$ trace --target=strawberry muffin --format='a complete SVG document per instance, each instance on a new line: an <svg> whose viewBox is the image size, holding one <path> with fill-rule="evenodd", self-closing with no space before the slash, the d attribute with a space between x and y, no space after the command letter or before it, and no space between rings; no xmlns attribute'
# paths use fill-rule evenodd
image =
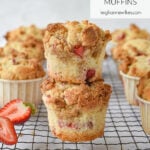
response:
<svg viewBox="0 0 150 150"><path fill-rule="evenodd" d="M19 98L25 101L31 102L37 106L41 102L42 96L40 90L40 85L45 75L45 73L40 63L35 59L26 59L23 57L19 57L4 57L0 59L0 107L1 107L11 100L14 99Z"/></svg>
<svg viewBox="0 0 150 150"><path fill-rule="evenodd" d="M142 39L133 39L131 40L130 40L122 44L117 45L117 46L112 49L112 55L115 60L120 61L123 59L128 58L126 57L135 58L133 57L142 55L146 56L150 56L150 40Z"/></svg>
<svg viewBox="0 0 150 150"><path fill-rule="evenodd" d="M104 58L105 53L105 49L106 43L110 40L111 36L110 37L109 31L104 31L94 24L90 23L87 21L78 22L76 21L71 21L73 22L59 23L49 24L47 27L44 38L45 56L47 60L47 65L48 75L55 79L59 81L65 81L73 83L84 83L88 81L91 82L97 80L99 80L102 76L102 62Z"/></svg>
<svg viewBox="0 0 150 150"><path fill-rule="evenodd" d="M122 29L118 29L113 32L112 33L112 41L115 43L120 44L118 43L123 43L132 39L140 38L141 39L148 39L150 38L150 34L148 33L149 32L143 29L140 29L137 25L133 24L132 24L128 27L130 28Z"/></svg>
<svg viewBox="0 0 150 150"><path fill-rule="evenodd" d="M150 102L150 72L148 72L148 74L142 78L141 78L137 87L138 91L138 96L144 99L145 99L145 100Z"/></svg>
<svg viewBox="0 0 150 150"><path fill-rule="evenodd" d="M150 134L150 119L149 115L150 113L150 71L145 77L141 78L138 85L137 86L137 98L139 102L140 110L141 118L142 126L144 130L147 134Z"/></svg>
<svg viewBox="0 0 150 150"><path fill-rule="evenodd" d="M120 65L120 73L122 77L124 85L125 93L126 96L128 101L129 101L129 104L138 105L138 101L136 99L136 86L138 83L140 78L146 76L149 71L150 73L150 56L138 56L133 59L134 58L129 58L122 61Z"/></svg>
<svg viewBox="0 0 150 150"><path fill-rule="evenodd" d="M32 25L28 26L20 26L20 27L6 33L5 37L7 41L22 41L30 39L34 39L38 41L42 41L44 34L44 29L41 29L35 26L35 25Z"/></svg>
<svg viewBox="0 0 150 150"><path fill-rule="evenodd" d="M134 58L128 58L122 61L120 65L120 70L124 73L130 76L136 77L140 77L140 78L145 76L150 70L150 56L138 56Z"/></svg>
<svg viewBox="0 0 150 150"><path fill-rule="evenodd" d="M0 66L1 66L0 69L0 77L1 79L16 80L22 80L33 79L37 78L42 77L46 74L45 73L42 67L36 59L26 59L19 57L6 57L2 59Z"/></svg>
<svg viewBox="0 0 150 150"><path fill-rule="evenodd" d="M40 61L43 61L44 59L44 50L43 43L38 41L34 39L27 39L29 40L21 41L13 41L7 42L5 46L4 46L2 51L1 49L1 55L6 56L10 55L13 56L25 55L27 59L35 58Z"/></svg>
<svg viewBox="0 0 150 150"><path fill-rule="evenodd" d="M85 141L92 140L103 135L105 123L105 115L107 110L108 102L110 97L111 91L111 87L103 82L104 81L96 81L91 83L85 84L72 84L64 82L55 82L55 80L51 78L48 78L42 83L41 88L43 95L43 100L46 107L47 108L49 124L51 131L55 136L65 141L73 141L71 142Z"/></svg>

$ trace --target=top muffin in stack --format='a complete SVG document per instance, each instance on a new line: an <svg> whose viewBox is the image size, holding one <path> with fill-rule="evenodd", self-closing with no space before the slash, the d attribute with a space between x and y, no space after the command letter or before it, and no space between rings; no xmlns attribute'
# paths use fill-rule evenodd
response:
<svg viewBox="0 0 150 150"><path fill-rule="evenodd" d="M110 39L110 35L108 31L105 31L105 32L95 25L86 21L79 22L75 21L71 22L50 24L49 24L46 31L44 39L45 52L45 56L47 60L47 64L48 72L49 75L57 80L61 81L65 81L73 83L83 83L86 81L93 82L91 81L99 80L101 77L101 73L102 61L104 57L105 53L104 49L106 44Z"/></svg>

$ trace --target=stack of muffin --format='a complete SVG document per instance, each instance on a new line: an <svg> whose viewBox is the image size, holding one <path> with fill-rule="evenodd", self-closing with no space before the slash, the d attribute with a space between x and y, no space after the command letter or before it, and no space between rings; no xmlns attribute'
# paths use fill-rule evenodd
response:
<svg viewBox="0 0 150 150"><path fill-rule="evenodd" d="M43 100L45 105L47 109L48 115L49 125L52 132L55 136L63 140L72 141L74 142L92 140L103 135L105 122L105 116L111 91L111 87L102 80L102 63L105 53L105 48L106 44L110 39L110 35L108 31L105 32L94 24L84 21L80 22L75 21L71 22L50 24L47 27L44 38L45 56L47 60L47 66L48 78L42 82L41 88L43 95Z"/></svg>
<svg viewBox="0 0 150 150"><path fill-rule="evenodd" d="M23 26L22 26L6 33L5 37L6 41L6 44L2 47L0 49L0 100L0 107L1 107L8 102L13 99L20 98L20 99L34 103L36 106L41 102L40 85L42 81L42 79L45 75L45 72L41 62L44 60L44 52L43 41L42 41L44 33L44 31L45 30L37 28L35 25L27 26L27 27Z"/></svg>

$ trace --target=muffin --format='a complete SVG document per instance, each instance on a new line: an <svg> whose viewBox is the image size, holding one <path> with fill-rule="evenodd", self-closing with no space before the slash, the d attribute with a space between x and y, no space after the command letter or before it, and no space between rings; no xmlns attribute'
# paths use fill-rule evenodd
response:
<svg viewBox="0 0 150 150"><path fill-rule="evenodd" d="M142 122L142 126L144 130L147 134L150 134L150 116L149 118L150 110L150 72L147 74L148 75L140 79L139 84L137 86L137 98L139 102L140 110L141 118Z"/></svg>
<svg viewBox="0 0 150 150"><path fill-rule="evenodd" d="M41 88L43 95L43 100L46 107L47 108L49 124L51 131L55 136L63 140L64 141L73 141L71 142L85 141L92 140L98 137L103 136L105 121L105 116L107 109L109 99L111 92L111 87L103 82L101 79L101 81L97 81L87 84L81 83L83 84L72 84L64 82L57 82L53 79L52 78L48 78L42 83Z"/></svg>
<svg viewBox="0 0 150 150"><path fill-rule="evenodd" d="M122 77L124 85L126 97L130 104L137 105L138 105L138 102L136 100L136 86L138 83L140 78L146 76L147 74L150 70L150 56L144 57L146 56L138 56L133 59L130 58L126 59L125 60L121 62L120 67L121 71L120 73Z"/></svg>
<svg viewBox="0 0 150 150"><path fill-rule="evenodd" d="M115 60L120 61L123 59L128 58L126 57L135 58L133 57L142 55L146 56L150 56L150 41L145 39L133 39L131 40L130 40L122 44L118 44L116 47L112 48L112 55Z"/></svg>
<svg viewBox="0 0 150 150"><path fill-rule="evenodd" d="M12 56L23 55L28 59L35 58L40 61L43 61L44 59L44 50L43 43L38 41L34 39L29 39L21 42L19 41L13 41L7 42L5 46L4 46L2 51L1 49L1 55L6 56L10 55Z"/></svg>
<svg viewBox="0 0 150 150"><path fill-rule="evenodd" d="M44 29L41 29L35 26L35 25L32 25L28 26L20 26L20 27L6 33L5 38L7 41L22 41L32 39L34 39L38 41L42 41L44 34Z"/></svg>
<svg viewBox="0 0 150 150"><path fill-rule="evenodd" d="M19 57L12 57L7 58L4 58L1 65L0 66L0 77L1 79L16 80L23 80L39 78L44 76L45 74L45 73L42 67L36 59L26 59Z"/></svg>
<svg viewBox="0 0 150 150"><path fill-rule="evenodd" d="M36 59L27 59L19 57L7 57L9 58L4 57L0 59L0 107L2 107L8 102L13 99L19 98L25 101L31 102L37 106L41 101L42 97L40 90L40 85L45 75L45 73L41 65Z"/></svg>
<svg viewBox="0 0 150 150"><path fill-rule="evenodd" d="M143 39L148 39L150 38L150 34L145 30L144 29L140 29L137 25L133 24L130 24L129 28L123 29L118 29L113 32L112 33L112 41L115 43L120 44L118 43L123 43L130 40L138 38Z"/></svg>
<svg viewBox="0 0 150 150"><path fill-rule="evenodd" d="M44 41L45 52L45 56L47 60L47 65L48 75L55 79L59 81L65 81L73 83L84 83L88 81L90 82L101 79L102 73L102 60L104 59L106 42L107 43L110 39L110 35L108 31L104 31L94 24L87 22L89 21L76 22L78 21L75 21L71 22L61 23L49 24L47 27L43 41Z"/></svg>
<svg viewBox="0 0 150 150"><path fill-rule="evenodd" d="M137 87L138 91L138 96L142 98L142 99L146 99L145 100L150 102L150 72L148 72L148 74L142 78L141 78Z"/></svg>
<svg viewBox="0 0 150 150"><path fill-rule="evenodd" d="M130 76L137 77L144 77L150 70L150 56L138 56L134 58L128 58L122 61L120 65L120 70L126 74Z"/></svg>

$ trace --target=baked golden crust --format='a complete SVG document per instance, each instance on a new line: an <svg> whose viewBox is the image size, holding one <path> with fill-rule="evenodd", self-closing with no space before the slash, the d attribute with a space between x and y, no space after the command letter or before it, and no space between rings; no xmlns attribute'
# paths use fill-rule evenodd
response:
<svg viewBox="0 0 150 150"><path fill-rule="evenodd" d="M123 29L118 29L113 32L112 33L112 41L116 43L123 43L132 39L140 38L143 39L148 39L150 38L150 34L148 33L149 32L143 29L140 29L137 25L133 24L130 24L129 28Z"/></svg>
<svg viewBox="0 0 150 150"><path fill-rule="evenodd" d="M39 78L44 76L45 74L45 73L41 65L38 61L39 60L33 59L27 59L19 57L5 57L1 59L0 64L0 77L1 79L16 80L23 80Z"/></svg>
<svg viewBox="0 0 150 150"><path fill-rule="evenodd" d="M31 39L33 38L22 41L11 41L6 43L6 44L1 51L1 55L4 56L8 56L10 55L15 57L18 56L23 55L28 59L35 58L40 61L44 60L44 49L42 41L38 41L35 39Z"/></svg>
<svg viewBox="0 0 150 150"><path fill-rule="evenodd" d="M116 47L112 48L112 54L113 58L120 61L121 60L126 58L127 57L133 58L133 57L142 55L147 56L149 56L150 54L150 41L145 39L134 39L130 40L126 42L125 42L122 44L118 44Z"/></svg>
<svg viewBox="0 0 150 150"><path fill-rule="evenodd" d="M40 41L42 41L44 34L44 29L41 29L35 26L36 25L31 25L29 26L20 26L20 27L6 33L5 37L7 41L16 41L20 40L18 41L23 41L29 39L34 39Z"/></svg>
<svg viewBox="0 0 150 150"><path fill-rule="evenodd" d="M121 71L122 71L126 74L130 75L131 76L140 77L144 77L150 70L150 56L138 56L134 58L127 58L122 61L121 60L120 66L121 67L119 67Z"/></svg>
<svg viewBox="0 0 150 150"><path fill-rule="evenodd" d="M141 78L139 81L139 84L137 85L138 95L145 100L150 101L150 72L148 72L146 76Z"/></svg>
<svg viewBox="0 0 150 150"><path fill-rule="evenodd" d="M58 54L60 51L64 53L65 52L72 52L74 51L74 47L77 46L81 45L85 47L97 47L98 45L102 47L104 46L107 41L109 41L111 37L109 31L104 32L104 31L95 25L86 21L79 22L75 21L72 22L61 23L49 24L47 27L43 41L44 41L45 49L47 50L46 55L50 52L48 51L54 51L52 52L58 55Z"/></svg>
<svg viewBox="0 0 150 150"><path fill-rule="evenodd" d="M47 60L47 65L48 75L55 79L59 81L65 82L78 83L85 83L87 80L91 82L95 81L100 79L102 75L101 68L102 70L102 62L104 58L105 52L105 48L106 44L110 39L110 35L109 31L104 31L95 25L86 21L79 22L75 21L71 22L61 23L57 23L48 25L44 38L45 56Z"/></svg>
<svg viewBox="0 0 150 150"><path fill-rule="evenodd" d="M111 92L111 87L108 85L103 83L103 81L98 81L87 84L82 84L78 85L66 83L59 82L55 82L55 80L50 78L48 78L42 83L41 88L43 95L44 93L43 99L44 97L44 103L48 106L52 107L55 111L56 109L56 113L63 118L68 117L73 117L81 115L81 113L89 110L90 109L97 107L97 105L101 108L105 105L107 105Z"/></svg>

